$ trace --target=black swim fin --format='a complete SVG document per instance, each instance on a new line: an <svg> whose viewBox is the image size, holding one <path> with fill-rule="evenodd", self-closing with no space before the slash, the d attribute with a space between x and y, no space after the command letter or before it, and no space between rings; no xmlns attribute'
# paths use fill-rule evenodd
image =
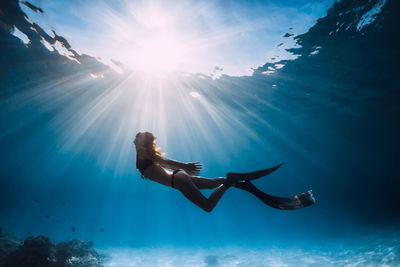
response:
<svg viewBox="0 0 400 267"><path fill-rule="evenodd" d="M227 178L228 176L235 177L240 177L240 180L252 180L260 178L265 176L275 171L281 166L285 163L281 163L281 164L275 166L271 168L261 170L253 172L243 173L235 173L231 172L227 173Z"/></svg>
<svg viewBox="0 0 400 267"><path fill-rule="evenodd" d="M292 210L301 208L309 206L315 204L315 199L312 190L302 193L293 197L278 197L267 194L263 192L256 187L249 181L246 181L235 184L235 187L247 191L251 193L263 202L268 205L274 208L284 210Z"/></svg>

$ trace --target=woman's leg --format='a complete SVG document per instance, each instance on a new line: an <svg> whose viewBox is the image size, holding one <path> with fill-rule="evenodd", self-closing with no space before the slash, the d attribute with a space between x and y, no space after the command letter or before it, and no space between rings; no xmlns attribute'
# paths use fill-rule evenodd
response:
<svg viewBox="0 0 400 267"><path fill-rule="evenodd" d="M201 208L207 212L211 212L214 208L226 190L227 190L227 186L221 185L211 194L209 198L206 198L199 190L199 189L186 172L180 171L174 175L174 187L180 191L183 195L193 203Z"/></svg>
<svg viewBox="0 0 400 267"><path fill-rule="evenodd" d="M197 188L201 190L202 189L213 189L219 186L226 181L226 178L206 178L198 176L190 176L190 178Z"/></svg>

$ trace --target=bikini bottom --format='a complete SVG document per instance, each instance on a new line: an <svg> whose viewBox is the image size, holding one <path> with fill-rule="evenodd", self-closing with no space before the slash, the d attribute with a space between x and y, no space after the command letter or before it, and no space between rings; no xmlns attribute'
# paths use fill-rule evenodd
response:
<svg viewBox="0 0 400 267"><path fill-rule="evenodd" d="M174 175L180 171L183 171L183 169L177 169L179 170L174 170L172 174L171 181L171 187L174 188Z"/></svg>

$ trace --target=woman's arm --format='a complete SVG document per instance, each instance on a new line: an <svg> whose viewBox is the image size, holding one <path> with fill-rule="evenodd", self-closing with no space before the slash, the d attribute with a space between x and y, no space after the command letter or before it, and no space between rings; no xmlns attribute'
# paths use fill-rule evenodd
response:
<svg viewBox="0 0 400 267"><path fill-rule="evenodd" d="M187 164L182 162L176 161L169 159L161 157L157 157L157 162L162 166L166 168L174 170L181 169L185 169L187 166Z"/></svg>
<svg viewBox="0 0 400 267"><path fill-rule="evenodd" d="M182 169L186 171L188 173L194 175L198 175L200 172L201 168L201 164L198 162L189 163L185 163L161 157L156 157L157 162L163 167L166 168L174 170Z"/></svg>

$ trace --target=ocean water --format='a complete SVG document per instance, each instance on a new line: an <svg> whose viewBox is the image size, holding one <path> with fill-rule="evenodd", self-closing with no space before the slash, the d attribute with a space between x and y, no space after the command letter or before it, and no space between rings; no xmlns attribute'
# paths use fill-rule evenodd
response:
<svg viewBox="0 0 400 267"><path fill-rule="evenodd" d="M327 12L305 31L289 37L296 45L286 50L294 56L289 59L268 59L248 75L236 76L223 73L217 76L203 73L145 74L127 69L119 62L120 72L98 60L95 55L80 54L71 45L75 41L45 31L24 14L25 4L10 0L0 3L0 228L22 239L29 236L44 235L57 242L76 238L94 242L94 248L104 254L107 266L400 266L400 122L400 71L399 2L395 0L336 1L327 7ZM141 178L135 167L136 156L132 141L137 131L155 132L157 142L168 157L185 162L199 161L203 164L202 175L206 177L219 177L230 171L244 172L261 169L285 162L278 171L254 182L257 187L271 195L290 196L312 189L316 199L315 205L300 210L284 211L270 208L248 193L234 188L228 190L211 214L207 213L188 201L177 191ZM53 44L64 52L48 49Z"/></svg>

